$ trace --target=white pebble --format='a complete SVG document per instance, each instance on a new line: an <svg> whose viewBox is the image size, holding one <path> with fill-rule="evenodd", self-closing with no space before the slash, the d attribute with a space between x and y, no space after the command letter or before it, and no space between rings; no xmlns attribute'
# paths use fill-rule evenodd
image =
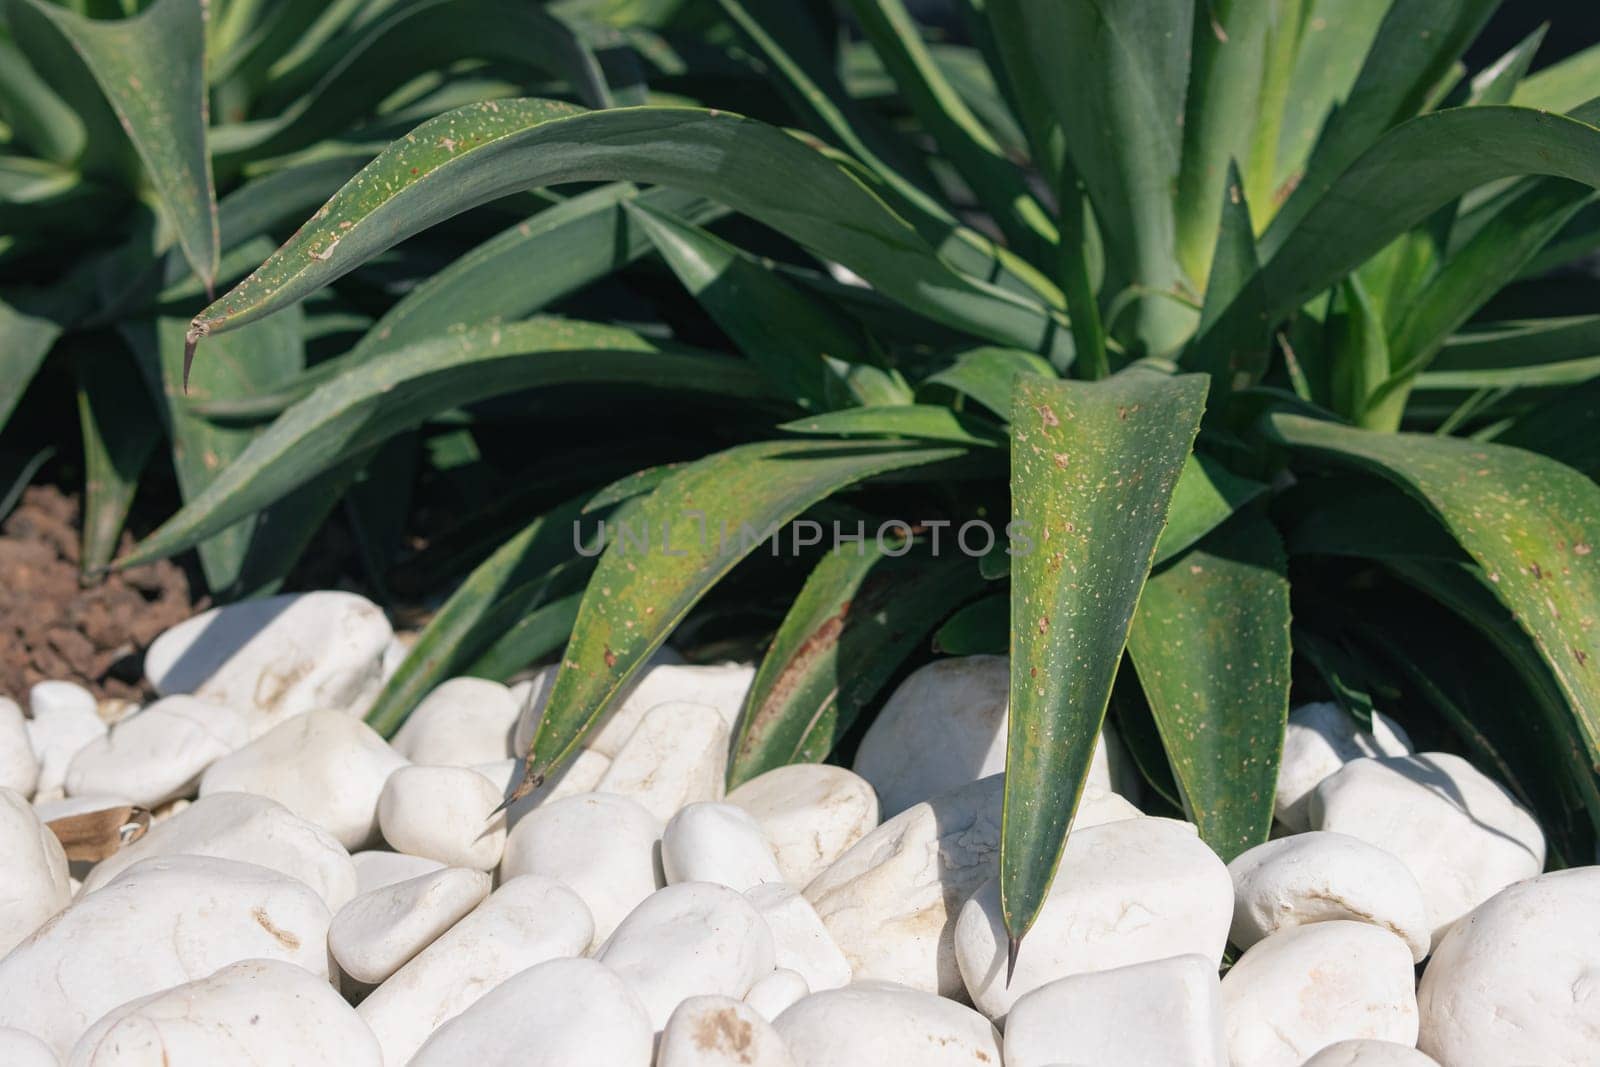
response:
<svg viewBox="0 0 1600 1067"><path fill-rule="evenodd" d="M35 1036L22 1030L0 1026L0 1063L10 1067L60 1067L60 1060L50 1046Z"/></svg>
<svg viewBox="0 0 1600 1067"><path fill-rule="evenodd" d="M658 662L645 671L613 711L607 714L586 746L615 759L652 709L666 703L686 703L714 709L730 732L735 724L755 675L755 667L747 664L687 665Z"/></svg>
<svg viewBox="0 0 1600 1067"><path fill-rule="evenodd" d="M725 803L700 802L684 807L667 822L661 838L661 860L664 877L669 884L690 881L713 882L742 892L763 883L780 883L784 880L771 848L755 819L741 808Z"/></svg>
<svg viewBox="0 0 1600 1067"><path fill-rule="evenodd" d="M745 1003L722 996L693 996L678 1006L662 1031L656 1067L795 1067L794 1061L778 1034L767 1019Z"/></svg>
<svg viewBox="0 0 1600 1067"><path fill-rule="evenodd" d="M1351 1039L1374 1039L1413 1045L1419 1024L1411 952L1400 938L1378 926L1341 919L1280 930L1247 950L1222 979L1224 1025L1231 1067L1300 1067L1306 1058L1336 1041Z"/></svg>
<svg viewBox="0 0 1600 1067"><path fill-rule="evenodd" d="M0 788L9 789L25 798L31 798L34 794L40 771L39 762L29 738L26 721L21 709L13 700L0 695Z"/></svg>
<svg viewBox="0 0 1600 1067"><path fill-rule="evenodd" d="M38 1036L64 1057L87 1028L111 1009L135 999L210 975L226 965L245 959L276 959L295 964L326 980L329 971L326 940L330 914L321 899L305 884L264 867L207 857L177 856L146 860L130 868L100 890L85 895L0 962L0 1025L23 1029Z"/></svg>
<svg viewBox="0 0 1600 1067"><path fill-rule="evenodd" d="M67 905L71 899L67 859L57 838L42 822L25 799L10 789L0 788L0 958L30 936L44 922Z"/></svg>
<svg viewBox="0 0 1600 1067"><path fill-rule="evenodd" d="M790 885L802 889L860 838L879 824L879 805L870 783L846 768L820 764L792 764L763 773L727 793L726 802L743 808L755 818L772 846L782 875Z"/></svg>
<svg viewBox="0 0 1600 1067"><path fill-rule="evenodd" d="M107 726L99 716L93 696L75 684L64 682L40 682L30 692L31 717L25 725L39 768L34 793L35 800L57 799L64 794L66 777L71 761L83 748L106 734Z"/></svg>
<svg viewBox="0 0 1600 1067"><path fill-rule="evenodd" d="M758 912L743 896L723 886L706 883L683 883L655 892L632 911L596 953L595 958L614 970L638 996L655 1029L660 1029L684 998L701 994L718 994L741 999L756 981L775 969L773 936Z"/></svg>
<svg viewBox="0 0 1600 1067"><path fill-rule="evenodd" d="M443 682L418 704L392 739L396 752L416 763L467 767L511 757L512 734L520 709L508 687L487 679L460 677Z"/></svg>
<svg viewBox="0 0 1600 1067"><path fill-rule="evenodd" d="M89 743L74 756L66 773L65 788L68 795L99 792L126 796L140 806L153 808L194 792L202 772L216 760L244 746L249 740L249 728L245 716L231 709L182 695L165 698L119 721L108 733Z"/></svg>
<svg viewBox="0 0 1600 1067"><path fill-rule="evenodd" d="M654 1031L639 1003L619 977L591 959L557 959L532 967L504 982L442 1028L411 1059L408 1067L463 1067L469 1065L515 1064L519 1067L601 1067L651 1067Z"/></svg>
<svg viewBox="0 0 1600 1067"><path fill-rule="evenodd" d="M1503 788L1460 757L1445 753L1422 753L1415 756L1354 760L1321 784L1313 795L1310 811L1314 827L1362 839L1398 857L1411 871L1422 891L1434 945L1453 922L1511 883L1537 875L1544 866L1545 842L1537 822Z"/></svg>
<svg viewBox="0 0 1600 1067"><path fill-rule="evenodd" d="M506 880L491 896L411 960L363 1000L357 1009L379 1040L387 1066L407 1064L434 1031L514 975L552 959L580 955L593 938L593 923L582 901L571 890L548 878L528 876Z"/></svg>
<svg viewBox="0 0 1600 1067"><path fill-rule="evenodd" d="M281 872L313 888L333 912L355 896L358 887L355 866L346 851L330 834L268 798L246 793L219 793L204 797L166 821L152 825L142 838L97 864L85 878L86 891L96 890L135 864L149 858L194 855L250 863Z"/></svg>
<svg viewBox="0 0 1600 1067"><path fill-rule="evenodd" d="M126 1067L245 1064L303 1067L384 1067L377 1041L355 1011L321 978L295 965L275 960L252 959L231 964L206 977L123 1004L102 1017L78 1042L70 1056L70 1067Z"/></svg>
<svg viewBox="0 0 1600 1067"><path fill-rule="evenodd" d="M367 892L351 900L334 915L329 934L329 949L344 973L362 983L375 984L383 982L482 902L489 894L491 878L481 871L453 866Z"/></svg>
<svg viewBox="0 0 1600 1067"><path fill-rule="evenodd" d="M319 591L245 601L206 611L167 630L152 643L145 656L145 673L160 695L188 694L250 714L257 735L294 715L323 708L353 715L363 714L383 684L385 656L393 639L393 630L380 608L358 595L335 591Z"/></svg>
<svg viewBox="0 0 1600 1067"><path fill-rule="evenodd" d="M730 735L728 724L717 709L702 705L675 702L655 706L644 715L635 731L616 753L611 764L595 787L597 792L628 796L664 822L686 805L698 801L717 801L723 797Z"/></svg>
<svg viewBox="0 0 1600 1067"><path fill-rule="evenodd" d="M796 971L781 967L754 983L743 1001L769 1022L774 1020L787 1008L810 994L811 990L804 977Z"/></svg>
<svg viewBox="0 0 1600 1067"><path fill-rule="evenodd" d="M1000 1038L993 1025L982 1015L957 1002L887 982L871 981L813 994L786 1010L773 1024L799 1067L969 1067L986 1064L996 1067L1002 1062Z"/></svg>
<svg viewBox="0 0 1600 1067"><path fill-rule="evenodd" d="M1600 927L1595 918L1596 901L1600 901L1600 867L1582 867L1549 873L1505 888L1453 926L1438 944L1420 983L1419 1003L1422 1019L1419 1047L1450 1067L1505 1067L1510 1064L1537 1064L1541 1067L1580 1067L1594 1064L1600 1043Z"/></svg>
<svg viewBox="0 0 1600 1067"><path fill-rule="evenodd" d="M636 906L664 884L655 852L663 826L652 814L628 798L598 793L569 797L536 810L518 824L508 837L500 871L503 880L526 874L540 874L568 885L584 902L593 916L596 942L603 941Z"/></svg>
<svg viewBox="0 0 1600 1067"><path fill-rule="evenodd" d="M1413 750L1409 739L1398 726L1378 713L1373 713L1373 732L1364 731L1354 717L1333 702L1318 702L1297 707L1289 713L1278 774L1275 798L1275 813L1278 820L1296 833L1310 829L1309 807L1311 794L1322 781L1339 770L1347 763L1358 758L1408 755Z"/></svg>
<svg viewBox="0 0 1600 1067"><path fill-rule="evenodd" d="M1333 919L1370 922L1392 932L1406 942L1418 963L1427 955L1431 935L1421 890L1409 869L1398 858L1360 839L1323 831L1313 831L1266 842L1239 855L1228 865L1235 889L1234 917L1229 940L1243 950L1279 929Z"/></svg>
<svg viewBox="0 0 1600 1067"><path fill-rule="evenodd" d="M504 813L491 815L502 801L502 794L489 779L467 767L414 765L396 770L385 783L378 802L379 824L385 839L395 850L436 860L447 865L489 871L500 862L507 836Z"/></svg>
<svg viewBox="0 0 1600 1067"><path fill-rule="evenodd" d="M1017 1000L1006 1019L1004 1053L1006 1067L1044 1067L1063 1060L1103 1067L1229 1067L1224 1049L1220 992L1216 961L1204 957L1187 955L1063 978L1043 985Z"/></svg>
<svg viewBox="0 0 1600 1067"><path fill-rule="evenodd" d="M444 864L432 859L384 850L366 850L350 854L357 874L357 894L362 894L425 874L444 869Z"/></svg>
<svg viewBox="0 0 1600 1067"><path fill-rule="evenodd" d="M1325 1048L1305 1062L1304 1067L1440 1067L1434 1059L1409 1046L1392 1042L1359 1039L1339 1042Z"/></svg>
<svg viewBox="0 0 1600 1067"><path fill-rule="evenodd" d="M778 968L792 970L803 977L810 992L842 987L852 979L851 966L813 906L804 896L785 884L765 883L752 888L744 894L762 916L772 933L775 947L775 963Z"/></svg>
<svg viewBox="0 0 1600 1067"><path fill-rule="evenodd" d="M338 711L311 711L285 721L246 746L212 764L201 777L200 796L221 792L245 792L268 796L331 833L349 850L364 848L377 841L377 800L390 773L407 764L373 729L360 720Z"/></svg>

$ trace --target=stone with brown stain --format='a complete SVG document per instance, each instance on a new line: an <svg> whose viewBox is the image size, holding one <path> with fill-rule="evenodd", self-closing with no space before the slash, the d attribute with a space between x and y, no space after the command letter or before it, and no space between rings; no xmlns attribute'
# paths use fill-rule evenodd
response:
<svg viewBox="0 0 1600 1067"><path fill-rule="evenodd" d="M697 996L684 1001L672 1014L661 1034L656 1067L795 1067L794 1061L772 1025L747 1004L722 996Z"/></svg>

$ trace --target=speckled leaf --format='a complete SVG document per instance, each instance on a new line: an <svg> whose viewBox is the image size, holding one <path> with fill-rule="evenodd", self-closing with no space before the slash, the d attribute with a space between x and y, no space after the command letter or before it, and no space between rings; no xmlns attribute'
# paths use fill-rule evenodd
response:
<svg viewBox="0 0 1600 1067"><path fill-rule="evenodd" d="M934 441L944 441L986 447L997 447L1004 443L1003 430L985 420L960 413L939 405L907 404L854 408L812 416L780 425L779 429L802 434L849 436L900 437Z"/></svg>
<svg viewBox="0 0 1600 1067"><path fill-rule="evenodd" d="M373 447L443 411L515 389L554 384L623 382L753 400L765 397L765 385L741 362L651 341L620 327L553 319L534 319L502 326L492 325L415 344L356 368L292 406L196 496L120 563L127 566L173 554L282 496L307 479Z"/></svg>
<svg viewBox="0 0 1600 1067"><path fill-rule="evenodd" d="M1024 524L1033 549L1012 559L1011 700L1000 869L1003 914L1014 945L1032 924L1049 891L1081 792L1142 586L1149 572L1174 491L1204 410L1207 380L1197 376L1166 377L1135 368L1094 384L1019 377L1014 399L1011 485L1013 520Z"/></svg>
<svg viewBox="0 0 1600 1067"><path fill-rule="evenodd" d="M865 477L961 456L960 448L917 448L837 442L782 442L740 445L686 466L641 502L632 528L650 540L644 545L622 536L603 555L590 583L545 712L532 743L525 786L531 788L569 757L623 688L702 596L762 541L817 501Z"/></svg>
<svg viewBox="0 0 1600 1067"><path fill-rule="evenodd" d="M174 228L179 244L199 276L209 285L216 279L220 254L216 201L206 137L207 103L205 76L206 3L202 0L159 0L135 17L118 20L91 20L40 0L16 0L51 22L88 67L139 155L146 174Z"/></svg>
<svg viewBox="0 0 1600 1067"><path fill-rule="evenodd" d="M582 599L582 593L573 593L549 601L525 614L496 638L490 646L460 673L508 683L515 674L561 648L571 635Z"/></svg>
<svg viewBox="0 0 1600 1067"><path fill-rule="evenodd" d="M1491 588L1536 645L1574 711L1591 753L1600 753L1600 557L1594 553L1600 530L1600 486L1577 472L1541 455L1502 446L1423 434L1377 434L1279 412L1265 417L1262 428L1275 440L1375 471L1422 501L1483 570Z"/></svg>
<svg viewBox="0 0 1600 1067"><path fill-rule="evenodd" d="M793 762L818 762L824 759L909 653L944 614L984 586L972 560L956 554L932 555L925 545L908 548L903 542L880 543L870 537L859 548L846 544L819 561L786 616L756 676L740 718L727 784L731 788L765 771Z"/></svg>
<svg viewBox="0 0 1600 1067"><path fill-rule="evenodd" d="M1290 667L1290 609L1285 554L1270 523L1261 515L1244 513L1147 581L1131 631L1128 648L1191 817L1203 838L1225 861L1267 839L1272 820L1276 781L1289 695Z"/></svg>
<svg viewBox="0 0 1600 1067"><path fill-rule="evenodd" d="M980 346L960 352L953 365L923 380L919 388L935 385L944 386L973 399L1002 418L1009 418L1013 384L1018 374L1031 373L1049 377L1057 376L1050 364L1032 353L990 346Z"/></svg>
<svg viewBox="0 0 1600 1067"><path fill-rule="evenodd" d="M947 325L1029 350L1054 343L1057 325L1047 310L957 273L855 175L792 136L772 126L730 114L686 108L633 108L591 112L560 102L520 98L463 107L423 124L370 163L252 275L194 319L193 338L236 327L299 300L412 234L490 200L535 185L574 181L635 180L670 185L717 199L855 271L888 295Z"/></svg>

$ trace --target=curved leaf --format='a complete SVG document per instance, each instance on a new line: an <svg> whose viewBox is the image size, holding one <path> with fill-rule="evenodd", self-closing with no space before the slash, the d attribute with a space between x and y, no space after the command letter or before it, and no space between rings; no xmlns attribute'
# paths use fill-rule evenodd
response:
<svg viewBox="0 0 1600 1067"><path fill-rule="evenodd" d="M306 479L444 411L512 390L552 384L622 382L752 400L766 396L764 384L741 362L652 342L622 328L552 319L536 319L500 326L491 326L415 344L357 368L292 406L178 513L118 563L125 566L171 555L285 494Z"/></svg>
<svg viewBox="0 0 1600 1067"><path fill-rule="evenodd" d="M935 651L945 655L960 656L983 654L1006 655L1009 651L1010 604L1008 594L997 594L973 602L953 614L934 635Z"/></svg>
<svg viewBox="0 0 1600 1067"><path fill-rule="evenodd" d="M1199 426L1208 389L1204 377L1169 377L1134 369L1093 384L1019 377L1012 414L1012 510L1033 544L1013 559L1011 599L1011 695L1000 865L1002 911L1012 942L1011 959L1047 896L1084 783L1138 599L1152 563L1174 489Z"/></svg>
<svg viewBox="0 0 1600 1067"><path fill-rule="evenodd" d="M805 434L848 436L885 436L949 442L986 447L998 447L1005 441L1001 430L980 419L966 416L939 405L890 405L854 408L809 417L780 425L779 429Z"/></svg>
<svg viewBox="0 0 1600 1067"><path fill-rule="evenodd" d="M1049 363L1032 353L990 346L981 346L960 352L954 364L924 379L920 386L941 385L971 398L1002 418L1009 417L1013 384L1019 374L1030 373L1050 377L1056 377L1054 369Z"/></svg>

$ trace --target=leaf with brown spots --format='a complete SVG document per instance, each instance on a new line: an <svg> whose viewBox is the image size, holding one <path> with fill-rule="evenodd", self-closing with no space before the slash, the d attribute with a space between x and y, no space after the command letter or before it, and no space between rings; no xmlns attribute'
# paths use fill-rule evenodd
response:
<svg viewBox="0 0 1600 1067"><path fill-rule="evenodd" d="M1003 914L1014 945L1031 925L1048 892L1082 790L1134 612L1204 409L1207 381L1198 375L1171 377L1134 369L1094 383L1019 377L1014 394L1011 489L1014 521L1025 523L1032 550L1013 558L1011 602L1011 696L1000 866ZM1052 460L1059 451L1075 460L1064 472Z"/></svg>

